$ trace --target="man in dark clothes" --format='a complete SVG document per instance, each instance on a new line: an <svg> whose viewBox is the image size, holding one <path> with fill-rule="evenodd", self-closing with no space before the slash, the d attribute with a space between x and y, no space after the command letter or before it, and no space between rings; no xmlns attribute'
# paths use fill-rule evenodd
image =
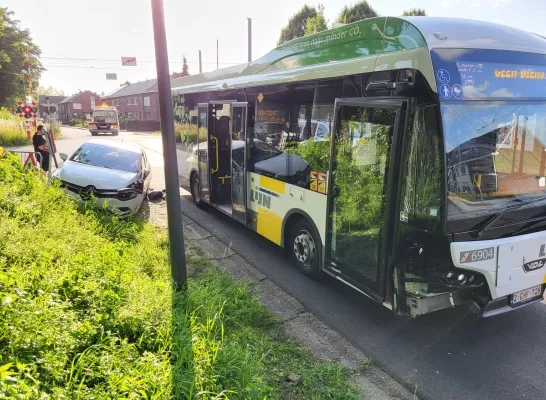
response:
<svg viewBox="0 0 546 400"><path fill-rule="evenodd" d="M41 168L45 171L49 171L49 152L47 148L47 143L44 137L45 131L43 125L38 125L37 130L33 137L33 141L34 151L39 153L41 155L40 160L38 160L41 164Z"/></svg>

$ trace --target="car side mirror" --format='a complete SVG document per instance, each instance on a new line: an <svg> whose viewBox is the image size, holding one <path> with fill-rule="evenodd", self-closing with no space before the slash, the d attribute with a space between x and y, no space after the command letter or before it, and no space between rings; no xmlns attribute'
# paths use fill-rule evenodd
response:
<svg viewBox="0 0 546 400"><path fill-rule="evenodd" d="M151 171L149 168L145 168L143 172L144 178L146 178L150 175Z"/></svg>
<svg viewBox="0 0 546 400"><path fill-rule="evenodd" d="M59 156L62 161L66 161L68 158L68 154L66 153L59 153Z"/></svg>

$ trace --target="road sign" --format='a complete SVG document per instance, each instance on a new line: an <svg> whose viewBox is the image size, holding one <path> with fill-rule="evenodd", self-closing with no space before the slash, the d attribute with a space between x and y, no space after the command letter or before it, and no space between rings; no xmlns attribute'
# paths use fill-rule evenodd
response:
<svg viewBox="0 0 546 400"><path fill-rule="evenodd" d="M137 66L136 57L121 57L122 65L123 66Z"/></svg>
<svg viewBox="0 0 546 400"><path fill-rule="evenodd" d="M115 73L106 73L106 80L117 80L117 74Z"/></svg>

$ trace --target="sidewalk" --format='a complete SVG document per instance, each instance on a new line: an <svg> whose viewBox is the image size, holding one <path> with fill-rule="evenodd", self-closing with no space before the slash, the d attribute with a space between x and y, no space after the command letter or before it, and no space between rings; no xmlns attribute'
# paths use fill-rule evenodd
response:
<svg viewBox="0 0 546 400"><path fill-rule="evenodd" d="M378 367L374 365L372 360L350 343L343 337L320 320L289 294L276 285L245 259L231 249L228 243L224 243L213 234L198 224L184 213L183 218L185 241L192 246L200 248L206 258L212 261L222 270L230 274L234 279L248 283L252 291L272 314L280 319L287 335L309 349L312 355L317 359L323 361L333 361L351 370L357 385L363 388L363 399L380 400L408 400L417 398ZM158 203L149 202L150 213L149 222L160 226L167 227L167 213L165 200Z"/></svg>

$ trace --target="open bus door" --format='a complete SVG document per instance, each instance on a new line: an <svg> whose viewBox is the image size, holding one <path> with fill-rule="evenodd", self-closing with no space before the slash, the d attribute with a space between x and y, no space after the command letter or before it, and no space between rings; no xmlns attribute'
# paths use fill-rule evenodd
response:
<svg viewBox="0 0 546 400"><path fill-rule="evenodd" d="M330 163L331 181L328 186L328 209L325 268L342 280L378 301L392 304L391 290L387 291L387 284L392 273L390 264L395 251L393 247L396 224L397 194L400 166L401 141L406 123L407 99L382 99L356 98L354 99L336 99L335 104L334 133L331 145L331 159Z"/></svg>
<svg viewBox="0 0 546 400"><path fill-rule="evenodd" d="M207 171L200 171L200 174L208 174L210 193L210 203L223 212L246 224L246 207L247 198L246 194L247 148L247 102L209 102L207 119L208 133L207 145L209 161Z"/></svg>
<svg viewBox="0 0 546 400"><path fill-rule="evenodd" d="M198 172L199 180L197 181L198 188L194 189L196 193L199 190L200 199L207 203L211 203L210 194L210 184L209 157L208 134L204 137L201 136L201 132L208 132L208 119L209 107L208 103L200 103L198 106L198 114L197 118L198 122L197 139L196 139L198 148L197 150Z"/></svg>

